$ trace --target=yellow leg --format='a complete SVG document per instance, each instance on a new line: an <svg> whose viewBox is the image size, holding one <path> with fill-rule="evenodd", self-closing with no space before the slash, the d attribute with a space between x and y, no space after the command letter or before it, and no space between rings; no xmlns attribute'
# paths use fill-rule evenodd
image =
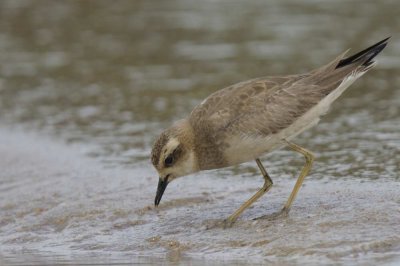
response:
<svg viewBox="0 0 400 266"><path fill-rule="evenodd" d="M237 210L230 216L225 220L225 227L229 227L232 226L242 212L256 201L263 195L271 188L273 183L271 178L269 176L259 159L256 159L256 162L264 178L264 184L262 188L258 191Z"/></svg>
<svg viewBox="0 0 400 266"><path fill-rule="evenodd" d="M298 145L291 142L285 140L285 141L291 149L304 155L306 162L302 169L302 170L292 191L287 201L282 210L283 213L288 213L295 198L304 180L305 176L307 176L312 167L312 163L314 159L314 155L312 153Z"/></svg>

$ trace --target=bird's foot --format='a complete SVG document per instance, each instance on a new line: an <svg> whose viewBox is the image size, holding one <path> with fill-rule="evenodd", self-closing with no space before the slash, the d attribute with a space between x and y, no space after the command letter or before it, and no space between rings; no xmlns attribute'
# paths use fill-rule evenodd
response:
<svg viewBox="0 0 400 266"><path fill-rule="evenodd" d="M224 229L231 228L236 221L236 219L233 219L229 217L230 218L225 219L223 222L223 227Z"/></svg>
<svg viewBox="0 0 400 266"><path fill-rule="evenodd" d="M289 213L289 209L288 209L284 207L281 211L274 213L266 215L261 216L253 219L254 220L264 219L271 220L275 220L275 219L287 217Z"/></svg>

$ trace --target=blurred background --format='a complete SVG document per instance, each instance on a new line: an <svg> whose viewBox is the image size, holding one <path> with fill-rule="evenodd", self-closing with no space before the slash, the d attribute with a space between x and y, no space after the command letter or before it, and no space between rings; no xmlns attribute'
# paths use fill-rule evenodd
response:
<svg viewBox="0 0 400 266"><path fill-rule="evenodd" d="M338 54L349 48L356 52L388 36L393 36L389 46L379 58L380 65L353 86L336 104L328 122L337 118L359 124L362 131L376 130L376 123L396 119L399 114L399 74L400 59L397 53L400 45L396 35L400 25L398 11L400 7L397 1L322 1L174 1L95 1L38 1L19 0L0 2L0 120L2 124L21 125L25 128L53 134L67 141L93 144L92 156L98 156L112 165L129 165L148 160L151 144L162 129L175 120L187 116L193 107L212 92L239 81L261 76L306 72L329 61ZM351 131L358 130L353 124Z"/></svg>
<svg viewBox="0 0 400 266"><path fill-rule="evenodd" d="M70 174L67 169L50 171L45 167L26 170L23 174L16 174L15 169L21 169L14 159L8 161L0 183L0 241L4 249L26 243L48 247L73 247L77 250L123 250L133 241L124 239L119 219L134 219L138 214L127 210L152 204L157 178L149 160L152 143L161 131L174 121L188 115L193 108L212 92L237 82L256 77L306 72L328 62L348 48L354 53L392 35L389 45L378 57L379 65L360 79L334 104L332 110L319 125L298 137L298 142L318 155L312 179L365 181L372 180L399 180L400 150L400 41L398 34L400 27L400 2L395 0L338 1L236 0L186 0L152 1L147 0L85 1L1 0L0 5L0 128L7 128L2 133L2 149L11 153L17 145L23 153L36 154L38 145L52 156L60 152L39 141L25 141L24 134L11 145L8 139L17 132L31 132L44 139L50 138L69 145L100 162L103 168L128 170L122 174L93 174L84 163L78 165L85 171ZM280 151L266 157L273 176L282 175L292 182L303 161L287 157L288 151ZM258 175L255 164L251 163L211 173L219 182L234 173L238 178ZM114 235L122 234L113 241L96 238L101 228ZM69 244L61 243L58 235L42 230L48 227L69 237ZM221 218L235 207L227 201L224 213L212 216ZM177 184L176 190L191 196L201 192L185 190ZM131 230L134 226L147 223L121 223ZM147 225L142 231L154 230L155 226ZM248 192L237 198L236 207ZM73 228L73 221L79 221L81 227ZM113 212L117 207L124 210L123 214ZM84 239L73 237L87 233ZM143 191L144 196L139 196L137 188ZM98 226L90 224L89 220L98 222ZM393 235L393 231L387 230L387 235ZM146 236L136 237L142 241ZM100 241L104 246L95 246Z"/></svg>

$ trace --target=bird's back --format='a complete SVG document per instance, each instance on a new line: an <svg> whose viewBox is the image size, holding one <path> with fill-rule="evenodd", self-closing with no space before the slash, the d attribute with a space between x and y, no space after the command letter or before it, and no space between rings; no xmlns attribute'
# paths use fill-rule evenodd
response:
<svg viewBox="0 0 400 266"><path fill-rule="evenodd" d="M307 74L259 78L239 83L220 90L212 94L193 110L188 119L198 140L197 149L198 157L203 158L204 164L199 166L205 169L216 168L244 162L255 158L261 154L277 147L282 139L293 137L318 122L321 115L326 113L331 103L353 82L373 66L372 58L386 46L385 40L349 58L344 58L345 53L341 54L330 63ZM215 153L210 155L210 151Z"/></svg>

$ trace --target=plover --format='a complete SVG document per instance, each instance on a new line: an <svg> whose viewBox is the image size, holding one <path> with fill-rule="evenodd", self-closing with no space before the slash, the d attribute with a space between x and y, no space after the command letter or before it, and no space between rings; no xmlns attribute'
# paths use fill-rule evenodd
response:
<svg viewBox="0 0 400 266"><path fill-rule="evenodd" d="M299 134L317 124L322 116L326 114L331 104L356 80L375 66L374 57L382 51L387 44L389 37L364 50L349 57L345 57L347 51L341 54L329 63L306 74L282 76L262 77L238 83L215 92L208 97L195 107L188 117L177 122L163 132L156 141L152 149L151 160L159 175L158 185L154 204L158 205L168 184L179 177L204 170L221 168L255 160L265 180L263 187L230 216L224 221L228 227L233 224L241 213L270 189L273 183L258 157L262 155L285 146L304 155L306 162L288 199L280 213L288 213L305 177L310 171L314 157L310 151L292 142L293 138Z"/></svg>

